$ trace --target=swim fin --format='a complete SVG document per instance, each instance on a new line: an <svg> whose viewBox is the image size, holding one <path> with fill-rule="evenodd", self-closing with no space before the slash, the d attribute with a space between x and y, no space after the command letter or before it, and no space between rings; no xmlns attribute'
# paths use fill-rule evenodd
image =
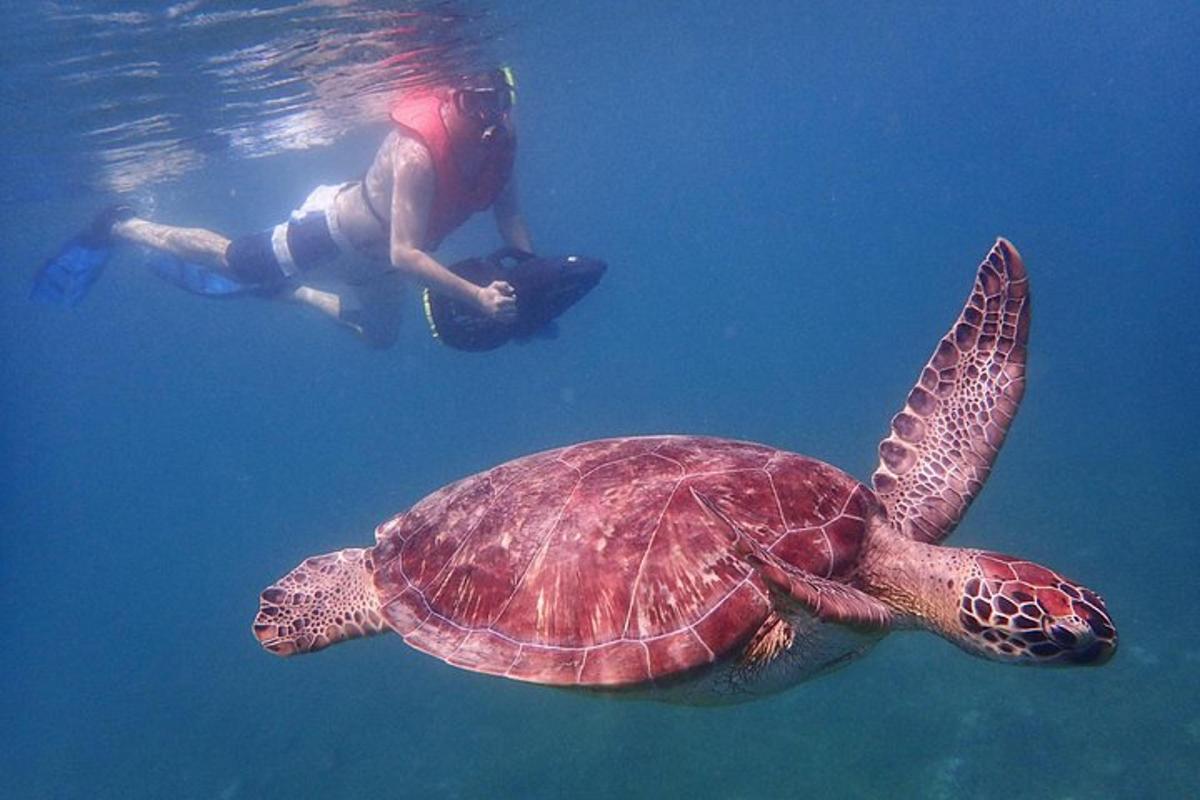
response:
<svg viewBox="0 0 1200 800"><path fill-rule="evenodd" d="M30 296L32 300L71 307L79 303L99 277L111 254L111 246L107 243L99 243L88 234L81 234L67 241L55 255L46 261L36 274Z"/></svg>
<svg viewBox="0 0 1200 800"><path fill-rule="evenodd" d="M182 260L172 255L160 254L150 260L150 268L156 275L169 283L192 293L209 297L228 297L254 291L259 287L240 283L212 269Z"/></svg>
<svg viewBox="0 0 1200 800"><path fill-rule="evenodd" d="M111 235L112 226L117 222L132 218L135 212L127 205L113 205L101 211L86 230L67 241L56 254L45 262L36 274L30 296L35 301L72 307L80 303L101 274L111 255L114 241Z"/></svg>

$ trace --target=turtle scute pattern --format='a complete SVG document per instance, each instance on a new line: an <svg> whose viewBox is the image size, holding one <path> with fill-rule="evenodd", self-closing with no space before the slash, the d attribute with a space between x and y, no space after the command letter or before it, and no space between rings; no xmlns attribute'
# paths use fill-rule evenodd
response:
<svg viewBox="0 0 1200 800"><path fill-rule="evenodd" d="M464 668L542 683L593 686L634 685L671 677L712 662L748 641L771 609L770 593L760 574L736 552L728 525L697 501L698 492L736 519L760 545L823 577L844 571L857 555L868 492L854 480L828 465L759 445L693 437L648 437L591 442L522 458L441 489L377 530L375 584L386 620L411 646Z"/></svg>
<svg viewBox="0 0 1200 800"><path fill-rule="evenodd" d="M1023 395L1030 314L1028 280L1020 256L1008 242L999 239L979 268L974 286L956 323L940 342L909 395L902 411L893 418L890 435L879 445L880 463L873 477L874 488L887 509L889 520L904 534L916 540L937 543L952 531L985 481Z"/></svg>
<svg viewBox="0 0 1200 800"><path fill-rule="evenodd" d="M253 628L256 636L267 650L285 656L300 652L314 652L342 641L383 632L386 626L368 575L374 570L369 553L361 548L348 549L309 558L272 586L262 592L260 606Z"/></svg>

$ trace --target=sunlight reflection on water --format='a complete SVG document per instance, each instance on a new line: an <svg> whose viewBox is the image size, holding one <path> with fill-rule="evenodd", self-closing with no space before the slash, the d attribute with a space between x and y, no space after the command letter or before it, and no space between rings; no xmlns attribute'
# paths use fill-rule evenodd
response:
<svg viewBox="0 0 1200 800"><path fill-rule="evenodd" d="M24 44L25 57L17 56L27 82L26 96L34 100L47 83L63 101L66 119L53 118L57 128L81 137L73 154L87 164L88 181L102 188L123 192L199 169L217 155L256 157L331 144L361 126L385 120L390 98L400 89L490 65L488 47L495 38L496 21L480 3L365 0L307 0L259 3L251 9L231 0L191 0L163 7L161 3L124 0L115 11L112 4L88 0L37 7L48 36Z"/></svg>

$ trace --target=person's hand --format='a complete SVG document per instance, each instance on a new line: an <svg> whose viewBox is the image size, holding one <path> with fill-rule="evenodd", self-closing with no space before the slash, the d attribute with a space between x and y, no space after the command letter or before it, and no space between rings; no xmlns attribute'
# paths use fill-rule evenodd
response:
<svg viewBox="0 0 1200 800"><path fill-rule="evenodd" d="M501 322L511 322L515 320L517 311L515 290L510 284L504 281L495 281L485 287L480 287L478 294L479 309L487 316Z"/></svg>

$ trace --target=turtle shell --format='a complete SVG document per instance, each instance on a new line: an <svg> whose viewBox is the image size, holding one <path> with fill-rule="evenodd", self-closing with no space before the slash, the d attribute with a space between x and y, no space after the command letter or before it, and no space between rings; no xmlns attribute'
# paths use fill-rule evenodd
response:
<svg viewBox="0 0 1200 800"><path fill-rule="evenodd" d="M444 487L377 529L374 582L387 622L410 645L458 667L543 684L602 687L632 686L677 678L735 652L749 640L771 611L770 591L758 571L735 551L733 531L699 500L702 495L776 556L823 577L845 578L855 567L873 494L853 478L825 463L765 446L712 438L667 436L599 440L520 458Z"/></svg>

